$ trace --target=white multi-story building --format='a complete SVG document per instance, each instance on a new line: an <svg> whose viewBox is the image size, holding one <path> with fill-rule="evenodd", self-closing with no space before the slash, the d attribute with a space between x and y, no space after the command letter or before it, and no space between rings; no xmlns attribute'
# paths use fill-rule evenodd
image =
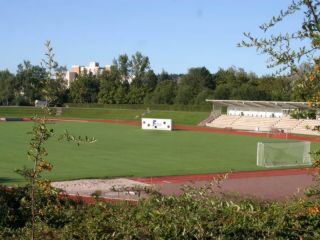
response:
<svg viewBox="0 0 320 240"><path fill-rule="evenodd" d="M111 68L110 65L105 65L105 67L100 67L98 62L91 62L90 61L89 66L85 66L73 65L71 68L71 70L66 72L65 76L66 86L69 88L72 82L75 78L78 75L85 72L88 73L92 73L90 74L96 75L100 74L104 71L110 71Z"/></svg>
<svg viewBox="0 0 320 240"><path fill-rule="evenodd" d="M70 88L71 83L77 75L77 74L76 72L68 71L67 71L64 76L65 83L67 88Z"/></svg>

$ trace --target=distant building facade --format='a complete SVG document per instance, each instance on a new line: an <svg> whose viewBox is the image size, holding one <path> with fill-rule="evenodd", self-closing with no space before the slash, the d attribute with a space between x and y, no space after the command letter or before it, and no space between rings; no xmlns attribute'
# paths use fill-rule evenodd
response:
<svg viewBox="0 0 320 240"><path fill-rule="evenodd" d="M90 62L88 66L84 66L74 65L71 67L71 70L66 72L64 76L64 79L66 83L67 88L69 88L72 82L79 74L86 73L90 73L94 75L96 75L100 74L104 71L109 71L111 70L111 66L109 65L105 65L104 67L100 67L99 63L97 62Z"/></svg>

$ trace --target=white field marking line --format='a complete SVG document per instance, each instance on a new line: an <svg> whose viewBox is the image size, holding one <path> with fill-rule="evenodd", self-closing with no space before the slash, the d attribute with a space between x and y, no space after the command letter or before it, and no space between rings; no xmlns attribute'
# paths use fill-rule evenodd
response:
<svg viewBox="0 0 320 240"><path fill-rule="evenodd" d="M70 119L72 120L68 119L51 119L51 118L47 120L51 121L49 120L53 121L68 122L83 122L87 123L90 121L85 120L81 120L73 119L75 120Z"/></svg>

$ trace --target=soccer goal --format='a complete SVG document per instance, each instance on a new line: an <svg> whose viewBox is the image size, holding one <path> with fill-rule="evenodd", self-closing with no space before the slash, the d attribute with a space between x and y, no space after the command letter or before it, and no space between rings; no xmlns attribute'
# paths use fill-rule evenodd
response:
<svg viewBox="0 0 320 240"><path fill-rule="evenodd" d="M310 148L310 142L304 141L299 141L295 142L258 142L257 149L257 166L268 167L279 167L294 166L307 165L311 165Z"/></svg>

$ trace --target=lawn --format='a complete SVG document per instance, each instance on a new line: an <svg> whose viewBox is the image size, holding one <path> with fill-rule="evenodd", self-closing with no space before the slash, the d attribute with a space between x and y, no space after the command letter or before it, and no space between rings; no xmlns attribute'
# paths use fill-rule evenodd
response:
<svg viewBox="0 0 320 240"><path fill-rule="evenodd" d="M49 154L48 159L54 164L54 170L46 176L53 180L60 180L86 178L103 178L125 176L154 176L177 175L207 173L263 169L256 166L256 146L258 141L267 140L262 138L201 132L181 131L164 132L158 131L144 131L135 126L100 123L51 123L50 126L56 130L56 136L47 143ZM26 154L29 140L31 136L26 134L34 124L30 122L5 122L0 124L0 182L9 184L18 183L21 179L13 170L26 165L31 165L30 161L26 159ZM78 146L72 143L60 142L56 138L67 128L71 133L82 135L94 136L98 141L96 143Z"/></svg>
<svg viewBox="0 0 320 240"><path fill-rule="evenodd" d="M98 108L84 108L74 107L72 108L63 108L63 111L61 115L56 117L63 118L69 118L92 119L103 119L122 120L139 121L141 116L155 118L168 118L172 119L174 124L196 125L200 122L205 119L209 116L209 112L201 112L179 111L151 110L147 113L146 109L130 109ZM36 114L41 114L42 110L38 108L30 107L0 107L0 117L32 117Z"/></svg>

